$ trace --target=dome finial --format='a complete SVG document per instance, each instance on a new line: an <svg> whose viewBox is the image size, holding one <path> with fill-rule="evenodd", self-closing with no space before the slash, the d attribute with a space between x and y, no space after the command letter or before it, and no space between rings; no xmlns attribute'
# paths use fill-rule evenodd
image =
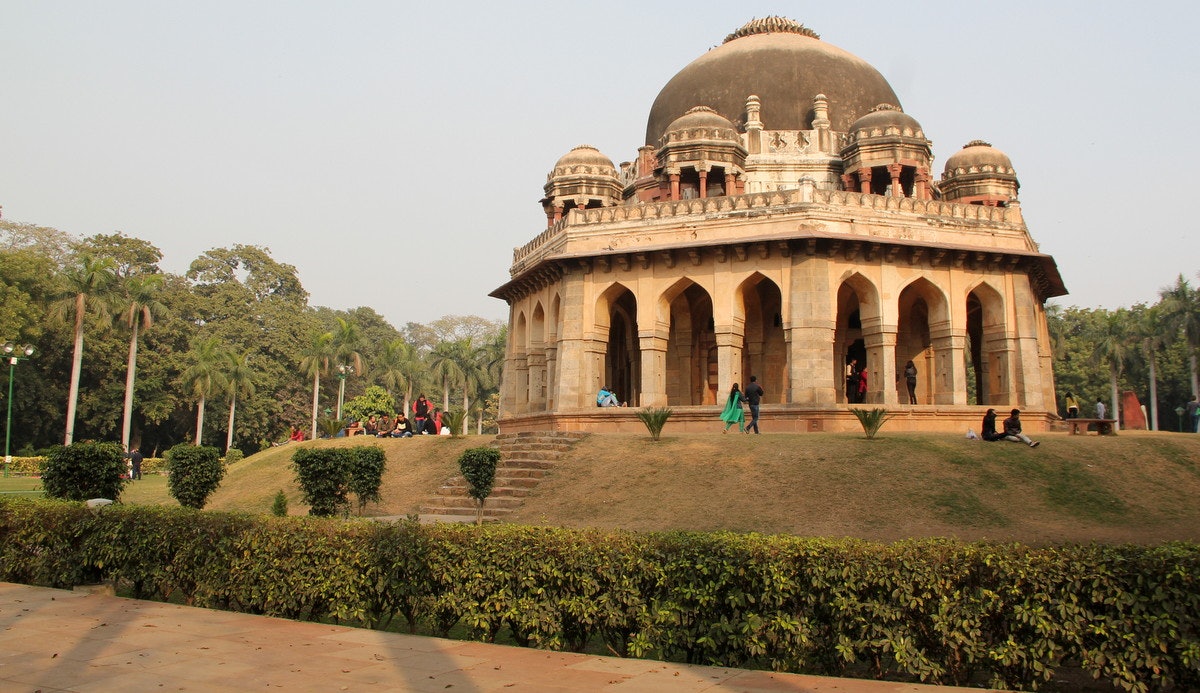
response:
<svg viewBox="0 0 1200 693"><path fill-rule="evenodd" d="M793 33L819 40L820 36L811 29L796 21L788 18L776 16L768 16L760 19L756 18L751 20L734 32L726 36L723 43L727 43L736 39L753 35L776 33Z"/></svg>

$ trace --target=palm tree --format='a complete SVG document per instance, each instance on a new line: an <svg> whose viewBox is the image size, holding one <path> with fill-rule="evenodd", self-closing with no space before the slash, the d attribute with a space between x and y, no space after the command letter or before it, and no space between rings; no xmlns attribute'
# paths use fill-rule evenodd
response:
<svg viewBox="0 0 1200 693"><path fill-rule="evenodd" d="M311 438L315 439L318 434L317 423L318 417L320 374L328 372L333 354L333 333L329 332L313 333L309 342L302 352L302 358L300 366L305 375L313 377L313 400L312 407Z"/></svg>
<svg viewBox="0 0 1200 693"><path fill-rule="evenodd" d="M363 338L357 323L338 316L337 321L338 325L332 334L333 359L339 371L339 393L337 411L337 418L341 419L341 410L344 397L345 379L348 375L356 373L360 375L364 373L362 356L359 350L363 347Z"/></svg>
<svg viewBox="0 0 1200 693"><path fill-rule="evenodd" d="M236 402L238 395L252 396L256 389L253 380L254 372L250 365L252 350L248 349L239 356L231 352L226 353L227 362L226 381L226 391L230 398L230 407L226 447L226 454L233 445Z"/></svg>
<svg viewBox="0 0 1200 693"><path fill-rule="evenodd" d="M1192 396L1200 395L1200 382L1197 369L1197 351L1200 347L1200 291L1191 287L1181 274L1175 284L1160 291L1162 319L1168 341L1173 342L1182 338L1186 343L1189 362Z"/></svg>
<svg viewBox="0 0 1200 693"><path fill-rule="evenodd" d="M97 258L83 253L78 260L59 275L60 289L58 297L51 307L52 315L59 320L65 322L68 314L73 317L74 333L74 347L66 419L64 445L70 445L73 441L75 418L81 372L84 341L84 320L88 313L94 314L98 324L103 325L107 322L111 313L111 302L112 290L116 280L115 262L111 257Z"/></svg>
<svg viewBox="0 0 1200 693"><path fill-rule="evenodd" d="M440 380L443 390L442 410L446 412L449 408L449 393L452 385L456 385L464 380L465 374L463 364L466 359L466 350L470 348L469 339L463 339L438 343L429 354L429 367L430 373L436 380Z"/></svg>
<svg viewBox="0 0 1200 693"><path fill-rule="evenodd" d="M1161 319L1159 307L1155 306L1143 311L1134 325L1135 337L1139 348L1147 362L1150 388L1150 430L1158 430L1157 371L1157 359L1158 353L1165 344L1165 336L1160 327Z"/></svg>
<svg viewBox="0 0 1200 693"><path fill-rule="evenodd" d="M1118 420L1113 429L1119 431L1118 378L1123 370L1128 353L1129 336L1126 330L1126 318L1124 309L1100 316L1100 323L1093 338L1094 345L1091 359L1093 363L1108 365L1111 391L1112 418Z"/></svg>
<svg viewBox="0 0 1200 693"><path fill-rule="evenodd" d="M123 282L124 294L121 299L123 305L118 321L130 329L131 336L127 362L127 369L121 442L125 449L129 450L139 332L140 329L150 329L157 318L167 311L165 305L158 300L157 296L163 284L163 274L150 274L128 277Z"/></svg>
<svg viewBox="0 0 1200 693"><path fill-rule="evenodd" d="M222 367L228 362L228 357L217 338L211 337L193 342L189 358L191 363L181 376L184 388L197 398L197 417L195 445L199 447L202 443L202 433L206 399L214 393L224 390L227 385L227 379Z"/></svg>
<svg viewBox="0 0 1200 693"><path fill-rule="evenodd" d="M507 325L493 335L483 346L481 352L481 365L486 376L487 388L478 398L480 405L478 412L478 433L482 435L482 427L484 412L484 403L489 392L500 389L507 345Z"/></svg>
<svg viewBox="0 0 1200 693"><path fill-rule="evenodd" d="M403 389L407 392L411 392L414 369L411 364L416 360L415 351L407 342L398 338L385 345L379 361L373 368L379 380L390 395Z"/></svg>

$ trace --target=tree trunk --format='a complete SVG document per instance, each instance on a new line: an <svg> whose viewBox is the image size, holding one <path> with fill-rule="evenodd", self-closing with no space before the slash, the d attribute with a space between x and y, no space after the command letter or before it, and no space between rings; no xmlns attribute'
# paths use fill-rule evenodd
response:
<svg viewBox="0 0 1200 693"><path fill-rule="evenodd" d="M448 378L443 377L443 399L442 406L443 412L447 412L449 408L449 395L450 387Z"/></svg>
<svg viewBox="0 0 1200 693"><path fill-rule="evenodd" d="M476 525L481 527L483 516L483 509L484 499L477 499L477 508Z"/></svg>
<svg viewBox="0 0 1200 693"><path fill-rule="evenodd" d="M1150 381L1150 401L1151 413L1150 430L1158 431L1158 413L1157 390L1156 359L1152 352L1148 360Z"/></svg>
<svg viewBox="0 0 1200 693"><path fill-rule="evenodd" d="M311 433L310 439L316 440L318 431L317 428L319 397L319 373L314 373L313 399L312 410Z"/></svg>
<svg viewBox="0 0 1200 693"><path fill-rule="evenodd" d="M132 333L127 362L127 371L121 443L125 450L129 451L133 399L136 368L138 329L138 320L134 319L132 323Z"/></svg>
<svg viewBox="0 0 1200 693"><path fill-rule="evenodd" d="M482 425L484 413L483 414L483 409L481 406L477 419L477 434L482 436Z"/></svg>
<svg viewBox="0 0 1200 693"><path fill-rule="evenodd" d="M464 385L463 398L463 414L464 412L462 427L462 435L468 435L469 415L469 401L466 388Z"/></svg>
<svg viewBox="0 0 1200 693"><path fill-rule="evenodd" d="M202 433L205 405L205 397L199 398L196 429L195 440L195 446L202 446Z"/></svg>
<svg viewBox="0 0 1200 693"><path fill-rule="evenodd" d="M1194 347L1189 355L1189 362L1191 382L1192 392L1193 397L1200 396L1200 382L1198 382L1197 364L1197 360Z"/></svg>
<svg viewBox="0 0 1200 693"><path fill-rule="evenodd" d="M1112 401L1111 400L1112 407L1111 418L1115 420L1113 427L1114 432L1120 430L1119 394L1118 391L1118 374L1116 369L1110 367L1110 381Z"/></svg>
<svg viewBox="0 0 1200 693"><path fill-rule="evenodd" d="M84 295L80 294L76 297L74 335L74 348L65 426L64 445L71 445L73 441L76 407L80 382L84 336L83 328L84 306Z"/></svg>
<svg viewBox="0 0 1200 693"><path fill-rule="evenodd" d="M236 402L236 395L234 392L231 396L230 410L228 424L226 451L227 456L230 448L232 448L234 433L235 412Z"/></svg>

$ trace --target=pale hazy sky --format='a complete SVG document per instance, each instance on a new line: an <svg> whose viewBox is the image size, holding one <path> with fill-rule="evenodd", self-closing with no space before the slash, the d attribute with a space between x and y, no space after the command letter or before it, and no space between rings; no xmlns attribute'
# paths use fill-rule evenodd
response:
<svg viewBox="0 0 1200 693"><path fill-rule="evenodd" d="M268 246L277 260L295 265L314 305L374 308L397 326L456 313L506 319L507 305L486 295L507 280L512 250L545 229L541 186L555 161L577 144L592 144L616 162L634 159L656 94L675 73L751 18L777 14L795 19L879 69L934 143L936 176L949 156L971 139L983 139L1010 155L1019 178L1024 216L1042 251L1054 255L1069 292L1062 304L1112 308L1150 301L1181 272L1194 283L1200 266L1200 227L1187 204L1200 200L1191 166L1200 160L1200 48L1196 2L1018 1L1002 2L655 2L233 2L0 0L0 201L6 219L52 226L79 236L118 231L153 242L165 251L164 270L181 273L204 250L241 243Z"/></svg>

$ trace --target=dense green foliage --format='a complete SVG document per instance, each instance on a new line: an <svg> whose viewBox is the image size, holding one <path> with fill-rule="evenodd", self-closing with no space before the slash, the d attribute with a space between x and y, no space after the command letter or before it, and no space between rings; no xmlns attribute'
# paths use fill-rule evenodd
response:
<svg viewBox="0 0 1200 693"><path fill-rule="evenodd" d="M300 619L331 619L379 628L401 618L412 629L441 634L463 625L469 638L491 641L503 634L523 645L566 651L601 645L620 655L785 671L1032 690L1051 681L1062 667L1076 667L1128 690L1193 689L1200 685L1200 547L1191 544L1033 547L933 540L883 545L859 541L752 535L678 533L646 534L520 527L395 524L245 516L154 507L111 507L93 513L76 504L3 499L0 503L0 580L65 587L98 577L116 581L137 596Z"/></svg>
<svg viewBox="0 0 1200 693"><path fill-rule="evenodd" d="M220 458L220 451L214 446L198 446L182 443L169 449L165 455L168 462L168 491L184 507L202 509L211 495L218 488L225 473L225 467Z"/></svg>
<svg viewBox="0 0 1200 693"><path fill-rule="evenodd" d="M672 409L665 407L659 408L652 407L639 409L637 413L638 418L643 422L651 436L651 439L656 441L660 440L661 433L667 421L673 413Z"/></svg>
<svg viewBox="0 0 1200 693"><path fill-rule="evenodd" d="M114 443L102 443L82 442L53 449L47 457L42 473L42 484L47 497L81 501L97 498L104 498L117 501L127 480L122 477L128 469L120 447Z"/></svg>
<svg viewBox="0 0 1200 693"><path fill-rule="evenodd" d="M180 442L193 442L200 413L197 385L204 394L203 443L238 448L249 454L286 439L293 425L311 434L312 414L334 406L339 384L332 370L356 353L358 369L344 381L350 403L372 386L383 387L399 404L417 390L461 392L466 387L475 413L498 385L496 354L503 354L504 330L500 323L475 317L446 317L425 325L392 326L370 307L338 310L311 306L294 267L274 260L266 248L244 245L208 250L195 259L181 276L161 271L162 252L149 242L119 234L102 234L78 239L54 229L0 219L0 340L35 345L36 354L15 367L12 449L36 451L64 441L65 414L73 371L74 336L77 326L84 339L74 422L74 440L123 440L128 419L129 441L150 458ZM473 346L474 362L458 364L456 380L433 374L433 352L441 343L465 340ZM74 297L66 281L90 277L83 321L76 326ZM313 340L326 334L329 351L303 366Z"/></svg>
<svg viewBox="0 0 1200 693"><path fill-rule="evenodd" d="M468 484L468 494L477 501L477 524L482 523L482 515L483 505L486 499L492 493L496 470L501 458L501 454L498 449L485 446L466 449L460 456L458 460L459 469Z"/></svg>
<svg viewBox="0 0 1200 693"><path fill-rule="evenodd" d="M379 501L383 474L386 464L386 455L380 446L362 445L349 448L299 448L292 456L292 466L297 474L297 480L306 503L310 505L310 515L324 517L348 515L349 496L352 492L356 497L359 515L367 503Z"/></svg>
<svg viewBox="0 0 1200 693"><path fill-rule="evenodd" d="M381 386L371 386L366 388L363 394L345 403L343 410L343 416L356 421L365 421L372 416L394 416L397 408L394 398Z"/></svg>

